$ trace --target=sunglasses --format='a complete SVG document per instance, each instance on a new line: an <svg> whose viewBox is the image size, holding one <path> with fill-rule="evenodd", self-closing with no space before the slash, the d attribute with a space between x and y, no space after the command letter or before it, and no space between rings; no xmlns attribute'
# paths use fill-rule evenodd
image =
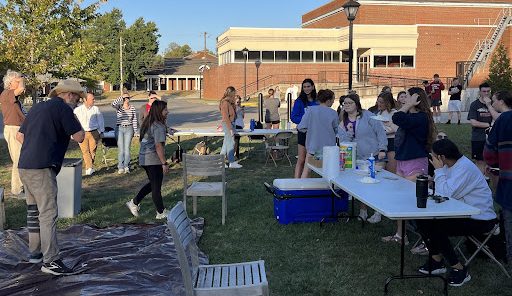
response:
<svg viewBox="0 0 512 296"><path fill-rule="evenodd" d="M446 135L438 135L437 138L437 139L441 140L439 139L446 139L449 137Z"/></svg>

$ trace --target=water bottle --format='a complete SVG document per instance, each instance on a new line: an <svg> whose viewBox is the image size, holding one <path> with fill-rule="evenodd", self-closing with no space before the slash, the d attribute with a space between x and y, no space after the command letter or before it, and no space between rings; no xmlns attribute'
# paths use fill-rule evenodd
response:
<svg viewBox="0 0 512 296"><path fill-rule="evenodd" d="M368 167L369 173L371 178L375 179L376 178L375 174L375 159L372 152L372 154L368 159L369 166Z"/></svg>
<svg viewBox="0 0 512 296"><path fill-rule="evenodd" d="M426 208L426 206L428 195L428 183L429 179L428 176L424 175L418 175L416 179L416 187L417 207L420 208Z"/></svg>
<svg viewBox="0 0 512 296"><path fill-rule="evenodd" d="M250 122L250 130L253 131L254 131L255 127L256 124L254 119L251 119Z"/></svg>

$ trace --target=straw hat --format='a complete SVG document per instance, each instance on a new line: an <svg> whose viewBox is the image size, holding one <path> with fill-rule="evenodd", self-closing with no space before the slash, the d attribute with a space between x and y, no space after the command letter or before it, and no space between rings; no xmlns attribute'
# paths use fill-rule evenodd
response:
<svg viewBox="0 0 512 296"><path fill-rule="evenodd" d="M54 97L61 93L66 92L70 92L78 94L83 98L85 97L85 92L84 92L82 87L78 81L69 79L65 79L67 80L62 80L50 91L49 96L50 97Z"/></svg>

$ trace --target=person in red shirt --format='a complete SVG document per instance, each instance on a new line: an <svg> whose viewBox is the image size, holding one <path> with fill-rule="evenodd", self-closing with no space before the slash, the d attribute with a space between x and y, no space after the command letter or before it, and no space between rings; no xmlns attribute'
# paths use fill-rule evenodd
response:
<svg viewBox="0 0 512 296"><path fill-rule="evenodd" d="M141 106L140 111L139 118L139 122L143 123L142 122L144 121L145 117L147 117L152 104L155 100L159 100L162 98L161 97L157 95L155 91L149 91L148 96L148 103L145 104Z"/></svg>
<svg viewBox="0 0 512 296"><path fill-rule="evenodd" d="M433 118L435 123L441 123L440 107L442 104L441 95L441 91L445 89L445 85L441 82L438 74L434 74L433 79L433 80L430 84L430 89L431 103L433 114Z"/></svg>

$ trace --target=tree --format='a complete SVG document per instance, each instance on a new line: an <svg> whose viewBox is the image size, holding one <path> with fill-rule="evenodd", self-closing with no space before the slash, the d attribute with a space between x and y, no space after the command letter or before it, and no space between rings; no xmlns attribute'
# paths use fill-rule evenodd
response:
<svg viewBox="0 0 512 296"><path fill-rule="evenodd" d="M76 74L83 73L94 60L95 50L88 42L82 39L82 28L86 27L97 15L96 10L101 2L97 2L82 8L80 5L81 1L69 0L6 0L0 6L0 62L6 63L10 67L24 73L29 76L29 85L34 90L40 83L36 77L43 74L51 73L58 77L65 76L72 73Z"/></svg>
<svg viewBox="0 0 512 296"><path fill-rule="evenodd" d="M192 54L192 50L190 46L187 44L182 45L182 46L175 42L171 42L164 52L164 57L167 58L181 58L189 55Z"/></svg>
<svg viewBox="0 0 512 296"><path fill-rule="evenodd" d="M502 90L512 90L512 69L510 63L510 59L507 54L507 49L501 42L497 48L490 62L488 82L491 86L493 90L497 91Z"/></svg>
<svg viewBox="0 0 512 296"><path fill-rule="evenodd" d="M158 38L160 37L155 22L145 22L143 18L139 18L127 29L123 33L123 40L126 45L123 55L123 69L125 69L125 81L130 81L134 79L140 80L144 80L144 74L147 70L152 68L153 64L154 58L158 51Z"/></svg>

